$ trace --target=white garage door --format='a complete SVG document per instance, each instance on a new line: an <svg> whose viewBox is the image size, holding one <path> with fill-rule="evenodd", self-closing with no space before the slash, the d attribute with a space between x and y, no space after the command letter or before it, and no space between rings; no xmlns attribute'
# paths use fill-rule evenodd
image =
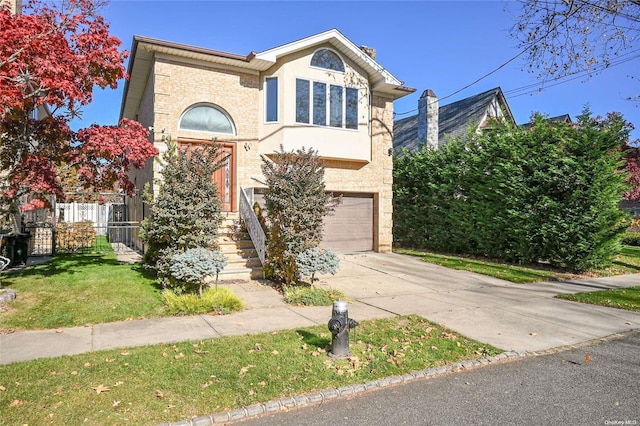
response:
<svg viewBox="0 0 640 426"><path fill-rule="evenodd" d="M333 215L325 217L324 224L324 238L320 246L335 251L369 251L373 250L373 237L374 233L373 226L373 208L374 206L372 194L344 194L342 197L342 202L337 206Z"/></svg>

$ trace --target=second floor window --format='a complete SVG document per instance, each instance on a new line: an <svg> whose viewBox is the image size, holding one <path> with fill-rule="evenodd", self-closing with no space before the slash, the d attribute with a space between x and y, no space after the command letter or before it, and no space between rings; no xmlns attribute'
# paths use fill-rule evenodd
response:
<svg viewBox="0 0 640 426"><path fill-rule="evenodd" d="M266 122L278 122L278 81L277 77L269 77L265 79L266 105Z"/></svg>
<svg viewBox="0 0 640 426"><path fill-rule="evenodd" d="M302 79L296 79L296 122L307 124L311 123L315 125L351 129L357 129L358 121L358 89Z"/></svg>

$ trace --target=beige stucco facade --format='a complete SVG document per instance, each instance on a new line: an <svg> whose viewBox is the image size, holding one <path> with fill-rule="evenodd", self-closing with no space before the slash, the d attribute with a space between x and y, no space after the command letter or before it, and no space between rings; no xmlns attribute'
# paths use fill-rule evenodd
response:
<svg viewBox="0 0 640 426"><path fill-rule="evenodd" d="M337 193L368 194L373 200L373 251L390 251L392 246L392 162L393 100L412 92L336 30L327 32L246 57L144 38L135 38L129 70L131 77L124 94L121 116L137 120L152 130L150 138L162 152L166 148L165 139L194 143L212 140L225 145L232 152L229 211L238 210L238 191L240 187L260 187L262 155L269 155L282 147L288 152L302 147L315 149L325 161L325 182L327 190ZM298 79L357 90L357 128L337 127L301 123L296 120L296 83ZM193 105L210 105L223 112L231 121L234 132L222 134L206 131L185 130L180 128L181 118ZM310 66L311 57L320 49L330 50L344 63L344 72ZM160 163L150 160L145 169L132 176L138 189L158 178ZM266 79L277 79L277 119L267 120Z"/></svg>

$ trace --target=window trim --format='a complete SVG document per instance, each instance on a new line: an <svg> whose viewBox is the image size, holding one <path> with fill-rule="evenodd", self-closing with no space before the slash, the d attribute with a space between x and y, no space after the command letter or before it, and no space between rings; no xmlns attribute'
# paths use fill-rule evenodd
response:
<svg viewBox="0 0 640 426"><path fill-rule="evenodd" d="M346 63L342 56L335 50L331 48L327 47L320 47L314 51L309 60L309 67L313 69L320 70L324 72L328 71L340 74L345 74L347 69ZM339 58L342 63L343 71L335 70L318 66L312 65L311 62L317 53L322 50L326 50L331 52L335 54Z"/></svg>
<svg viewBox="0 0 640 426"><path fill-rule="evenodd" d="M358 116L361 108L359 95L361 88L347 86L330 82L315 80L307 78L296 77L295 106L295 111L294 122L298 125L303 125L351 131L359 131L360 123ZM325 85L325 124L315 124L315 109L313 100L315 95L314 88L316 83ZM308 109L308 122L304 122L298 121L298 99L297 80L307 81L309 88L307 97ZM335 126L330 124L331 118L331 89L332 85L341 88L342 95L340 103L342 112L341 117L341 126ZM355 104L355 118L356 128L347 127L347 93L350 89L355 90L358 95Z"/></svg>
<svg viewBox="0 0 640 426"><path fill-rule="evenodd" d="M280 105L279 92L279 80L277 75L272 76L265 76L264 81L264 123L269 124L279 123L280 113L279 109ZM269 120L269 97L268 82L275 80L275 120Z"/></svg>
<svg viewBox="0 0 640 426"><path fill-rule="evenodd" d="M234 121L229 113L223 108L218 105L212 103L206 102L199 102L191 105L186 108L182 113L178 121L178 130L182 131L191 132L197 132L201 133L226 135L237 136L237 129ZM204 107L202 106L215 109L227 118L231 127L231 133L225 133L208 130L200 130L185 128L182 127L182 121L185 115L192 110L198 107Z"/></svg>

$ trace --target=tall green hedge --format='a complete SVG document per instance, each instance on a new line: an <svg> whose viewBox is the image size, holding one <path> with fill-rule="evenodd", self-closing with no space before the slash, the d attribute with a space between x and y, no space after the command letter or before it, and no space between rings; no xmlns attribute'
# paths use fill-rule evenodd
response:
<svg viewBox="0 0 640 426"><path fill-rule="evenodd" d="M576 270L587 270L608 265L619 249L619 242L626 225L625 215L617 208L627 187L625 182L627 175L622 169L620 147L628 140L630 128L620 115L612 114L604 119L591 118L586 110L575 124L553 123L537 115L531 128L515 127L501 122L479 134L471 130L465 138L453 139L441 149L426 149L397 156L394 165L394 238L397 245L500 258L512 262L529 263L544 262Z"/></svg>

